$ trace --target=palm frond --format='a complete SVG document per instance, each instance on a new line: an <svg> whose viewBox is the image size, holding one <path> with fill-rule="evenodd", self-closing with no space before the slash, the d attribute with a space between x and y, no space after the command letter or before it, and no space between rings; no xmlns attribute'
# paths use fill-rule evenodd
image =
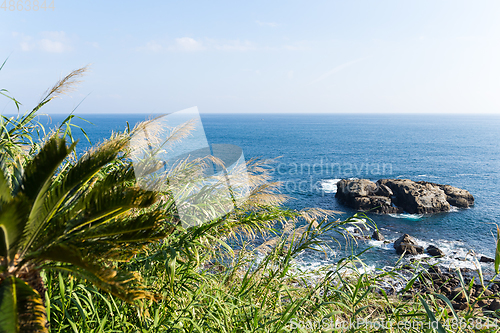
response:
<svg viewBox="0 0 500 333"><path fill-rule="evenodd" d="M4 171L5 169L3 159L0 155L0 208L2 203L9 201L12 197L11 193L11 189L7 177L6 179Z"/></svg>
<svg viewBox="0 0 500 333"><path fill-rule="evenodd" d="M37 236L43 229L48 220L44 213L45 203L51 183L55 173L63 161L75 147L75 143L68 148L64 139L54 136L48 140L39 153L27 164L23 175L21 189L19 195L24 195L29 199L32 206L30 210L30 214L24 230L24 240L22 245L24 248L25 253L35 240Z"/></svg>
<svg viewBox="0 0 500 333"><path fill-rule="evenodd" d="M99 225L105 223L115 217L120 215L133 208L143 208L151 206L157 199L157 194L153 192L127 186L128 185L119 185L109 190L104 191L94 188L86 195L82 198L78 204L72 209L73 217L67 224L65 233L70 234L90 224Z"/></svg>
<svg viewBox="0 0 500 333"><path fill-rule="evenodd" d="M112 141L107 142L86 153L75 165L71 167L63 174L58 176L59 180L42 198L43 203L33 218L43 233L38 232L36 237L32 237L28 243L36 249L46 244L49 240L62 233L66 226L63 222L57 223L64 220L60 217L70 218L76 215L76 212L71 209L73 207L72 200L76 201L86 189L85 185L105 166L115 159L120 150L125 144L123 138L118 138ZM130 177L130 172L122 173L121 177ZM113 181L119 178L114 176ZM113 173L108 177L112 177ZM51 220L50 224L47 222Z"/></svg>
<svg viewBox="0 0 500 333"><path fill-rule="evenodd" d="M7 203L3 205L0 211L0 227L3 231L3 238L0 243L4 243L0 246L6 253L0 253L6 260L7 265L13 259L18 250L18 245L22 239L30 208L28 200L22 195L18 195Z"/></svg>
<svg viewBox="0 0 500 333"><path fill-rule="evenodd" d="M45 309L39 294L26 283L18 278L11 276L1 282L0 287L0 332L11 333L39 333L48 332L46 321L46 316Z"/></svg>

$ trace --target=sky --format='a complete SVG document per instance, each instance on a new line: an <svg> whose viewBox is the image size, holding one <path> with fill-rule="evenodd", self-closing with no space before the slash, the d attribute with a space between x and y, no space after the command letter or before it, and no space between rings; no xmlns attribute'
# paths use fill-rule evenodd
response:
<svg viewBox="0 0 500 333"><path fill-rule="evenodd" d="M34 1L15 1L24 7L10 6L13 1L0 1L0 60L9 59L0 73L0 89L6 89L22 103L21 111L25 111L37 104L44 92L59 79L74 69L90 65L77 90L50 103L44 110L51 113L68 113L78 106L77 113L169 113L195 106L204 113L500 113L500 1L422 0L406 1L343 1L299 0L273 1L97 1L47 0L45 9L33 10ZM5 98L0 98L0 114L15 111L14 105Z"/></svg>

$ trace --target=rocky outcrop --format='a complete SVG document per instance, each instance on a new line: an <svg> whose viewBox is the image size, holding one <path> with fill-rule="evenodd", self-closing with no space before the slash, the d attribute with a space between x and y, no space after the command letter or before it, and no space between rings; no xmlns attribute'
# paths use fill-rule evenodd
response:
<svg viewBox="0 0 500 333"><path fill-rule="evenodd" d="M366 179L348 180L344 179L337 182L337 190L336 197L346 205L357 210L365 211L370 210L377 213L402 213L403 211L412 214L426 214L449 211L451 206L455 206L461 208L467 208L474 204L474 197L466 190L461 189L448 185L444 185L421 181L416 182L408 179L383 179L379 180L375 183Z"/></svg>
<svg viewBox="0 0 500 333"><path fill-rule="evenodd" d="M394 243L394 247L399 255L403 254L408 254L412 255L423 254L424 250L422 246L419 246L414 238L407 234L404 234L404 235L397 239Z"/></svg>
<svg viewBox="0 0 500 333"><path fill-rule="evenodd" d="M482 256L481 255L479 262L488 263L493 263L496 261L493 259L488 257Z"/></svg>
<svg viewBox="0 0 500 333"><path fill-rule="evenodd" d="M433 257L440 258L444 256L445 255L444 252L437 247L433 245L429 245L426 249L426 251L429 255Z"/></svg>
<svg viewBox="0 0 500 333"><path fill-rule="evenodd" d="M377 230L374 230L373 234L372 235L372 239L379 241L384 241L385 239L383 235Z"/></svg>
<svg viewBox="0 0 500 333"><path fill-rule="evenodd" d="M355 209L364 211L369 210L380 213L401 213L403 210L392 205L391 197L393 194L391 189L386 186L379 186L375 183L369 180L364 179L354 180L344 180L337 182L337 190L336 197L348 206Z"/></svg>

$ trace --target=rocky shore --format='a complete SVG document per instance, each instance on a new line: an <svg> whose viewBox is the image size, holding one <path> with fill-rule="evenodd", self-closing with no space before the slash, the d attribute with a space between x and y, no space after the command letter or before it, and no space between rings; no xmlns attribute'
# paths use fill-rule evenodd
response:
<svg viewBox="0 0 500 333"><path fill-rule="evenodd" d="M488 312L500 310L500 281L490 281L484 280L484 285L479 281L481 280L476 272L467 268L460 268L460 272L456 269L434 265L430 265L426 263L428 259L445 257L445 253L437 246L433 245L429 245L425 248L418 244L417 240L408 234L404 234L394 241L393 246L397 255L409 256L409 264L405 264L401 266L402 270L407 272L412 276L418 276L410 287L399 291L400 295L405 299L412 299L415 295L425 293L431 294L440 293L448 298L452 307L456 310L476 309ZM355 232L354 237L359 239L383 241L389 244L379 230L375 230L371 237ZM484 263L493 263L494 259L482 256L477 261ZM430 257L416 259L412 257L425 253ZM439 299L437 300L444 308L448 305L443 301Z"/></svg>
<svg viewBox="0 0 500 333"><path fill-rule="evenodd" d="M353 180L345 179L341 179L337 184L336 198L345 205L351 208L362 211L370 211L383 214L394 213L427 214L443 212L449 211L451 207L464 208L468 208L474 204L474 198L469 191L450 186L422 181L414 181L407 179L381 179L375 182L365 179L357 179Z"/></svg>
<svg viewBox="0 0 500 333"><path fill-rule="evenodd" d="M480 279L472 275L470 270L462 268L460 272L435 266L428 266L420 272L419 276L408 290L403 290L402 295L403 299L411 299L418 294L433 294L438 293L446 296L455 310L478 309L485 311L493 311L500 310L500 281L484 281L484 285L480 283ZM410 265L405 265L403 268L415 274L415 268ZM448 306L440 299L436 299L442 307Z"/></svg>
<svg viewBox="0 0 500 333"><path fill-rule="evenodd" d="M480 277L476 271L466 268L455 269L428 264L430 259L446 257L446 253L439 248L440 244L430 244L425 247L419 244L417 240L408 234L404 234L393 242L392 246L395 251L395 255L411 257L400 268L414 278L413 283L397 292L405 299L412 299L416 295L425 293L432 294L438 293L446 296L454 310L467 310L482 311L490 314L494 311L500 310L500 281L489 281ZM375 182L365 179L342 179L337 184L336 198L345 205L356 210L376 212L381 214L398 213L421 214L429 214L450 211L451 207L466 208L474 205L474 197L469 191L451 186L422 181L414 181L407 179L381 179ZM354 237L361 240L367 240L371 239L390 244L379 230L375 230L372 235L366 235L355 229ZM483 256L475 258L480 262L494 264L494 259ZM443 299L436 299L443 308L448 306ZM415 256L424 254L429 256Z"/></svg>

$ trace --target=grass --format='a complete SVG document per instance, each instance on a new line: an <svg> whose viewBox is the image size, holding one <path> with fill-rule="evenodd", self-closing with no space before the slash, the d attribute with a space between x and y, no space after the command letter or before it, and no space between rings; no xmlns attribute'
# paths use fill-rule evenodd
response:
<svg viewBox="0 0 500 333"><path fill-rule="evenodd" d="M250 248L242 247L233 257L222 256L216 261L211 255L198 262L181 255L176 258L175 275L171 267L172 257L169 243L157 244L128 264L140 269L142 275L157 295L157 300L134 305L124 303L98 291L89 285L59 276L47 276L47 300L50 304L50 320L52 332L300 332L372 332L376 331L409 332L458 332L461 324L463 332L496 332L498 323L494 314L487 316L470 308L465 311L455 311L446 297L437 293L418 295L405 299L399 295L389 294L384 286L388 278L401 278L402 271L397 268L388 272L366 273L361 260L356 256L340 259L336 264L313 271L302 272L294 263L298 255L315 241L329 227L342 227L342 222L327 222L316 231L309 230L290 241L289 237L281 236L265 256L255 254ZM421 276L421 272L404 279L407 289ZM198 250L202 258L214 248L206 251L200 246ZM221 246L216 246L220 252L228 251ZM468 288L462 278L462 286ZM482 329L473 330L471 325Z"/></svg>

